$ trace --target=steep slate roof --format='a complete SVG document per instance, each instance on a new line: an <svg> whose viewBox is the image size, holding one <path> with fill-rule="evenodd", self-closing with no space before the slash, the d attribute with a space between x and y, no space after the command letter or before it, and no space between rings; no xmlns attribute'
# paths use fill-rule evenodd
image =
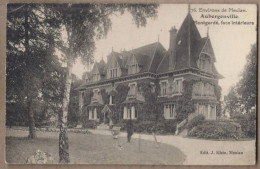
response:
<svg viewBox="0 0 260 169"><path fill-rule="evenodd" d="M163 57L164 54L162 54L166 51L165 49L161 44L160 42L155 42L132 50L123 52L123 56L124 55L128 58L132 55L134 55L139 65L141 65L141 69L139 73L148 72L156 73L156 70Z"/></svg>
<svg viewBox="0 0 260 169"><path fill-rule="evenodd" d="M205 53L211 56L214 62L216 61L215 56L210 40L208 36L206 37L201 38L200 34L190 13L188 13L179 30L177 33L176 38L177 45L176 46L176 54L174 59L176 63L175 64L174 71L183 69L192 68L198 68L197 62L201 53ZM169 60L170 54L168 50L165 54L156 71L156 73L161 73L168 72L169 70ZM214 65L213 66L213 74L217 75L218 77L222 77L217 71Z"/></svg>
<svg viewBox="0 0 260 169"><path fill-rule="evenodd" d="M175 63L174 71L191 68L198 68L197 62L201 53L205 53L212 57L214 63L216 60L215 55L212 46L211 42L208 36L202 38L200 34L190 13L189 12L183 22L176 36L176 40L177 44L176 46ZM169 72L169 59L170 55L169 51L166 51L164 47L159 42L155 42L129 51L123 51L119 53L112 51L107 57L108 61L113 56L115 57L120 67L122 72L122 76L128 76L126 64L129 57L134 55L137 61L141 68L139 73L149 72L156 73L162 73ZM100 62L96 63L102 79L106 79L107 64L106 64L103 59ZM223 76L219 74L213 63L213 75L218 78L222 78ZM93 75L90 73L89 77Z"/></svg>
<svg viewBox="0 0 260 169"><path fill-rule="evenodd" d="M104 60L103 59L99 62L97 62L97 66L100 74L106 74L106 64Z"/></svg>

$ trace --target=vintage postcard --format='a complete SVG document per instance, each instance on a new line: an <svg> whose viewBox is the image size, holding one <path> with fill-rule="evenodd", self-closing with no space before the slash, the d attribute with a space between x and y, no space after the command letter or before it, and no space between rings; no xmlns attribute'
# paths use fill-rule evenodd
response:
<svg viewBox="0 0 260 169"><path fill-rule="evenodd" d="M61 3L57 4L9 3L7 7L6 34L6 164L117 164L162 165L256 165L257 86L257 4L138 4L116 3Z"/></svg>

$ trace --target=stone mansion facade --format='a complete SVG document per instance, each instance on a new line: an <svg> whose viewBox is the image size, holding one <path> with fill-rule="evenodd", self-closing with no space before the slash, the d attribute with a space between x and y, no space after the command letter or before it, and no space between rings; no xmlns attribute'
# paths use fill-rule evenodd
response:
<svg viewBox="0 0 260 169"><path fill-rule="evenodd" d="M107 64L103 59L99 62L95 62L91 71L85 73L84 83L77 89L79 92L79 104L81 112L88 114L87 119L99 121L102 115L104 122L111 123L110 117L105 122L106 113L115 111L114 103L116 87L121 84L127 85L129 89L126 99L122 103L124 106L121 119L138 119L139 115L135 105L141 105L146 101L143 93L137 90L137 83L141 81L145 81L155 86L155 81L158 82L160 89L158 100L163 105L162 114L165 119L176 119L176 99L184 93L183 81L196 80L197 82L193 84L191 101L195 103L195 109L194 114L203 114L207 119L216 120L216 106L218 103L216 92L213 85L218 85L218 80L223 77L217 71L214 65L216 60L213 48L209 36L202 38L189 11L186 17L178 31L175 27L170 29L170 38L169 48L165 49L160 42L150 44L128 51L117 52L113 50L107 57ZM105 104L101 94L103 88L109 95L109 103ZM93 94L87 105L84 98L87 91L92 91ZM129 107L127 103L131 103Z"/></svg>

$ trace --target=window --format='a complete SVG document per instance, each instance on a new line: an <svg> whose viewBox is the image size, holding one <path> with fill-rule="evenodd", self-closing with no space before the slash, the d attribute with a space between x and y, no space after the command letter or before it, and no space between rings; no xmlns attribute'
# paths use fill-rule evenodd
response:
<svg viewBox="0 0 260 169"><path fill-rule="evenodd" d="M111 96L112 102L112 104L115 104L115 96Z"/></svg>
<svg viewBox="0 0 260 169"><path fill-rule="evenodd" d="M137 119L137 113L134 106L129 107L125 106L124 108L124 112L123 119Z"/></svg>
<svg viewBox="0 0 260 169"><path fill-rule="evenodd" d="M93 74L93 81L95 82L100 80L100 76L97 72L96 74Z"/></svg>
<svg viewBox="0 0 260 169"><path fill-rule="evenodd" d="M130 83L129 86L130 87L128 95L128 96L132 97L130 96L136 96L136 83Z"/></svg>
<svg viewBox="0 0 260 169"><path fill-rule="evenodd" d="M138 71L138 64L131 64L133 65L129 65L128 73L131 74L133 74L138 73L139 69Z"/></svg>
<svg viewBox="0 0 260 169"><path fill-rule="evenodd" d="M110 100L109 104L111 105L115 104L115 96L111 96L110 94Z"/></svg>
<svg viewBox="0 0 260 169"><path fill-rule="evenodd" d="M93 97L92 102L97 102L98 101L99 93L100 95L99 90L100 89L94 89L93 92Z"/></svg>
<svg viewBox="0 0 260 169"><path fill-rule="evenodd" d="M92 110L89 110L89 118L91 121L92 117Z"/></svg>
<svg viewBox="0 0 260 169"><path fill-rule="evenodd" d="M110 69L110 78L113 78L118 76L117 68L112 68L114 69Z"/></svg>
<svg viewBox="0 0 260 169"><path fill-rule="evenodd" d="M211 72L212 71L212 67L210 57L207 55L203 55L200 57L199 64L199 68L205 71L210 71Z"/></svg>
<svg viewBox="0 0 260 169"><path fill-rule="evenodd" d="M161 82L161 95L166 95L167 91L167 82L165 81L163 82Z"/></svg>
<svg viewBox="0 0 260 169"><path fill-rule="evenodd" d="M177 81L176 79L176 87L177 93L181 93L182 91L182 79L178 79Z"/></svg>
<svg viewBox="0 0 260 169"><path fill-rule="evenodd" d="M94 111L92 111L92 119L96 118L94 116Z"/></svg>
<svg viewBox="0 0 260 169"><path fill-rule="evenodd" d="M173 103L169 104L165 104L164 109L164 115L165 119L172 119L176 117L176 111L175 104L171 104Z"/></svg>
<svg viewBox="0 0 260 169"><path fill-rule="evenodd" d="M131 107L127 108L127 119L130 119L131 117Z"/></svg>

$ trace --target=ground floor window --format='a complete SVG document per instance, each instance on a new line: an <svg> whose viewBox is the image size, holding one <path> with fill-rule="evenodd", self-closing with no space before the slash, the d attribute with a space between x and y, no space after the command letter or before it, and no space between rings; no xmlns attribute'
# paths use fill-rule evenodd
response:
<svg viewBox="0 0 260 169"><path fill-rule="evenodd" d="M125 106L124 109L123 115L123 119L137 119L137 112L135 108L135 106L128 106L130 107Z"/></svg>
<svg viewBox="0 0 260 169"><path fill-rule="evenodd" d="M216 105L212 105L207 103L199 103L198 105L197 103L196 109L196 113L197 111L199 115L200 114L204 115L207 120L216 120Z"/></svg>
<svg viewBox="0 0 260 169"><path fill-rule="evenodd" d="M90 109L89 112L89 120L97 120L98 119L97 114L97 110L95 107L94 109Z"/></svg>
<svg viewBox="0 0 260 169"><path fill-rule="evenodd" d="M166 103L168 104L164 104L164 115L165 119L174 119L176 116L176 108L175 104L171 103Z"/></svg>

